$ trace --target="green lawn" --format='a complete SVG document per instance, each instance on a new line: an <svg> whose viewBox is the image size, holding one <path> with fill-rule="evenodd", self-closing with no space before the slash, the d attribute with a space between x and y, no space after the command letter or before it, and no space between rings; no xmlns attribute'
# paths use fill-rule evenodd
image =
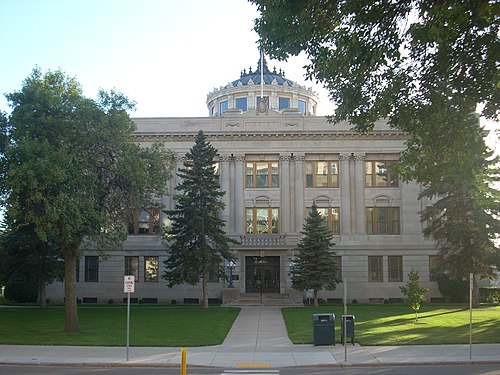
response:
<svg viewBox="0 0 500 375"><path fill-rule="evenodd" d="M63 332L64 324L64 307L52 307L43 311L35 307L8 307L0 308L0 344L86 345L94 346L121 346L126 344L126 306L105 306L79 307L78 311L79 315L80 332L68 334ZM198 306L143 306L132 305L131 309L130 330L130 346L196 346L221 344L239 312L239 308L227 308L211 306L207 311Z"/></svg>
<svg viewBox="0 0 500 375"><path fill-rule="evenodd" d="M348 314L355 316L355 341L363 345L407 345L430 344L464 344L469 343L469 311L468 306L454 305L425 305L421 308L418 324L414 320L415 314L405 305L349 305ZM336 317L335 326L335 340L340 343L341 331L341 316L343 312L343 307L338 305L316 308L312 307L298 308L284 308L283 312L290 338L296 344L313 343L313 313L334 313ZM500 343L500 306L484 306L473 310L473 343Z"/></svg>

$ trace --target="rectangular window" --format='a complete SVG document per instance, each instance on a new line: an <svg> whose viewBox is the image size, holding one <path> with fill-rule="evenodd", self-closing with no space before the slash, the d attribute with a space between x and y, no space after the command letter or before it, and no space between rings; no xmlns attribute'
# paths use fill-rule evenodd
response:
<svg viewBox="0 0 500 375"><path fill-rule="evenodd" d="M306 108L306 102L302 100L298 100L298 108L300 111L302 115L306 115L307 114L306 110L307 106Z"/></svg>
<svg viewBox="0 0 500 375"><path fill-rule="evenodd" d="M439 272L439 256L435 255L433 256L429 256L429 281L436 282L438 279L440 273Z"/></svg>
<svg viewBox="0 0 500 375"><path fill-rule="evenodd" d="M333 187L339 187L339 174L338 161L325 161L327 162L319 161L311 161L306 163L305 167L306 173L306 187L326 187L324 188Z"/></svg>
<svg viewBox="0 0 500 375"><path fill-rule="evenodd" d="M247 110L247 99L246 97L244 98L236 98L235 103L235 107L238 109L240 109L244 112L248 111Z"/></svg>
<svg viewBox="0 0 500 375"><path fill-rule="evenodd" d="M340 282L342 282L343 278L342 271L342 257L340 256L334 256L335 262L336 260L337 268L337 280Z"/></svg>
<svg viewBox="0 0 500 375"><path fill-rule="evenodd" d="M318 212L323 218L328 229L334 234L340 234L340 207L330 207L328 208L317 208ZM312 211L312 207L308 209L308 215Z"/></svg>
<svg viewBox="0 0 500 375"><path fill-rule="evenodd" d="M132 211L130 214L128 226L128 233L131 235L155 235L159 233L160 217L160 209L149 209L147 210L142 210Z"/></svg>
<svg viewBox="0 0 500 375"><path fill-rule="evenodd" d="M220 111L219 112L220 116L221 115L228 109L228 102L226 101L222 101L219 106Z"/></svg>
<svg viewBox="0 0 500 375"><path fill-rule="evenodd" d="M79 282L80 280L80 259L77 259L76 262L76 282Z"/></svg>
<svg viewBox="0 0 500 375"><path fill-rule="evenodd" d="M383 260L382 256L369 256L368 259L368 277L370 282L383 282L383 269L382 260Z"/></svg>
<svg viewBox="0 0 500 375"><path fill-rule="evenodd" d="M290 108L290 98L283 97L279 97L279 108L280 112L281 110Z"/></svg>
<svg viewBox="0 0 500 375"><path fill-rule="evenodd" d="M246 162L246 188L277 188L279 185L279 171L278 162Z"/></svg>
<svg viewBox="0 0 500 375"><path fill-rule="evenodd" d="M390 282L402 282L403 280L403 260L402 256L388 256L388 273L389 271L388 280Z"/></svg>
<svg viewBox="0 0 500 375"><path fill-rule="evenodd" d="M98 256L86 256L85 259L85 276L84 278L85 282L98 282L98 264L99 266Z"/></svg>
<svg viewBox="0 0 500 375"><path fill-rule="evenodd" d="M399 183L397 175L391 173L390 169L394 162L390 161L365 161L365 187L398 187Z"/></svg>
<svg viewBox="0 0 500 375"><path fill-rule="evenodd" d="M145 257L144 258L144 281L147 282L158 282L159 259L157 256L147 256Z"/></svg>
<svg viewBox="0 0 500 375"><path fill-rule="evenodd" d="M263 208L246 208L246 234L272 234L279 233L279 208L270 208L267 207Z"/></svg>
<svg viewBox="0 0 500 375"><path fill-rule="evenodd" d="M367 234L386 234L395 235L400 233L400 214L399 207L366 207L367 227Z"/></svg>
<svg viewBox="0 0 500 375"><path fill-rule="evenodd" d="M124 275L127 276L133 275L137 283L139 280L139 257L137 256L125 256L125 266Z"/></svg>

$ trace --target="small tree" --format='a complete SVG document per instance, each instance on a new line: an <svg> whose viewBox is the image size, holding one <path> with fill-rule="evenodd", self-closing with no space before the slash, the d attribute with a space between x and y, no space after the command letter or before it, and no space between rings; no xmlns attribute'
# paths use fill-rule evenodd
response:
<svg viewBox="0 0 500 375"><path fill-rule="evenodd" d="M415 322L419 321L418 320L418 312L421 306L421 303L425 301L425 294L429 289L420 286L420 279L419 272L412 269L408 274L409 279L405 286L400 286L401 291L405 297L407 303L412 309L415 313Z"/></svg>
<svg viewBox="0 0 500 375"><path fill-rule="evenodd" d="M298 254L295 259L295 263L291 271L291 279L293 288L302 291L308 289L313 289L314 305L318 307L318 291L322 289L334 290L336 288L338 267L334 257L335 253L331 249L334 245L332 239L332 235L329 231L322 217L319 213L316 206L313 205L312 210L308 216L301 232L303 236L300 242L297 246Z"/></svg>
<svg viewBox="0 0 500 375"><path fill-rule="evenodd" d="M166 235L169 257L164 263L166 270L162 277L166 280L169 287L185 283L193 285L198 284L201 277L202 283L203 306L208 309L208 281L210 269L217 268L218 276L225 276L223 265L224 260L230 260L234 258L228 244L236 242L225 235L223 220L218 217L224 206L220 199L226 193L220 191L219 181L214 168L214 158L217 152L206 140L201 129L196 136L194 147L186 155L187 161L184 168L179 170L178 175L182 180L176 189L180 194L175 196L176 202L175 209L166 213L172 218L172 226Z"/></svg>

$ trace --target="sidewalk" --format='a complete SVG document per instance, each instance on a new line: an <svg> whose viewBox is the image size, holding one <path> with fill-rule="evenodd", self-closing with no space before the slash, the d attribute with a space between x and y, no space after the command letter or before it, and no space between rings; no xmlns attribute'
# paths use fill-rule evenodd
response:
<svg viewBox="0 0 500 375"><path fill-rule="evenodd" d="M472 360L469 359L469 345L386 346L370 347L347 344L347 361L345 361L345 348L341 345L329 346L293 345L288 338L280 307L243 307L222 345L187 348L187 366L200 366L230 368L270 368L304 366L369 366L415 364L500 363L500 344L473 344ZM0 345L0 364L44 364L138 366L179 366L181 359L181 347L157 348L131 347L129 351L129 361L126 361L126 347L25 346L15 345Z"/></svg>

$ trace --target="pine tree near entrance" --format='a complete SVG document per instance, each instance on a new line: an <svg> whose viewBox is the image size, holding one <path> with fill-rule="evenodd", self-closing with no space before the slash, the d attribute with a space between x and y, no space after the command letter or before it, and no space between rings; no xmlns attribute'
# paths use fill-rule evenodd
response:
<svg viewBox="0 0 500 375"><path fill-rule="evenodd" d="M326 225L316 206L313 204L312 211L308 216L301 232L303 236L297 247L298 253L295 259L291 272L292 287L300 291L313 289L314 305L318 307L318 291L323 289L334 290L338 281L338 266L334 257L335 253L331 249L334 245L331 234Z"/></svg>
<svg viewBox="0 0 500 375"><path fill-rule="evenodd" d="M175 209L167 212L172 221L172 226L167 230L166 239L168 258L164 263L166 270L162 277L170 287L184 283L195 285L202 281L203 308L208 308L208 282L210 269L217 272L220 277L226 277L223 265L226 260L234 260L228 244L236 242L225 235L223 220L218 217L224 206L220 199L226 193L220 191L219 180L215 173L214 158L217 152L206 140L204 133L200 129L195 140L195 144L186 155L186 162L183 168L179 169L178 175L182 180L175 190L181 193L175 196L176 202Z"/></svg>

